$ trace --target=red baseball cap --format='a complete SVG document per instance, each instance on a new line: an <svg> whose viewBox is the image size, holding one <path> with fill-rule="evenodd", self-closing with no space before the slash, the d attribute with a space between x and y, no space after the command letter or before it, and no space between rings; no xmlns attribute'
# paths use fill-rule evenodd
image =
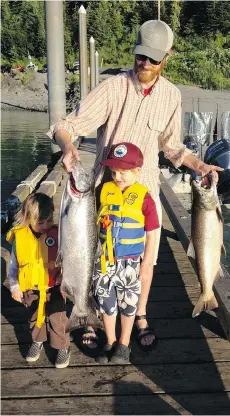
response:
<svg viewBox="0 0 230 416"><path fill-rule="evenodd" d="M101 163L106 166L112 167L116 169L121 169L128 170L143 166L143 155L141 151L138 147L131 143L126 142L122 142L115 145L112 145L106 160L102 160Z"/></svg>

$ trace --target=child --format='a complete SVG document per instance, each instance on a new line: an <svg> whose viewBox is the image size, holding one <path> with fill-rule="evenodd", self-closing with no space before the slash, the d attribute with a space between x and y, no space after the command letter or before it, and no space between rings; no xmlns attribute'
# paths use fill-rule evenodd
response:
<svg viewBox="0 0 230 416"><path fill-rule="evenodd" d="M43 342L47 340L47 333L46 320L48 320L49 326L50 346L58 350L55 365L56 368L64 368L68 366L70 357L69 340L69 336L65 332L65 327L67 322L67 318L65 310L65 301L60 291L61 276L60 269L55 267L55 263L58 245L58 227L53 225L53 214L54 208L52 200L46 195L41 193L36 193L28 196L24 202L21 209L16 217L15 226L10 230L7 236L7 241L13 244L10 262L9 273L10 290L12 294L12 298L30 308L32 315L30 326L32 333L33 342L26 357L27 362L34 362L38 360L43 346Z"/></svg>
<svg viewBox="0 0 230 416"><path fill-rule="evenodd" d="M123 142L112 146L107 159L101 162L104 166L109 166L111 170L113 181L105 183L102 188L100 196L101 205L98 213L99 234L103 250L103 255L96 263L93 281L93 288L94 298L103 317L104 326L107 338L107 343L101 353L96 359L100 363L112 362L118 364L129 364L130 352L129 344L141 289L141 281L150 278L153 271L154 231L159 225L155 204L150 195L147 188L137 182L138 173L143 164L143 155L138 147L130 143ZM121 317L121 335L117 343L115 334L116 318L119 307Z"/></svg>

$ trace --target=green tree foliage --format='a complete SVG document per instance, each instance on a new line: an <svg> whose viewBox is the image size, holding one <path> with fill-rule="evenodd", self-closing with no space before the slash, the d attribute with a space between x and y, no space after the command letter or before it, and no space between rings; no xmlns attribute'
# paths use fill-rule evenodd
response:
<svg viewBox="0 0 230 416"><path fill-rule="evenodd" d="M230 2L221 0L207 1L189 1L177 0L167 1L161 0L160 5L161 19L170 25L175 35L174 48L174 54L168 61L165 71L166 76L174 82L192 83L213 88L225 88L229 87L230 9ZM119 0L115 1L104 0L96 1L75 1L64 0L65 60L70 66L79 56L79 8L83 4L87 12L87 31L88 41L91 35L95 40L95 46L104 65L108 65L130 67L133 63L133 57L132 53L138 28L146 20L158 19L158 1ZM44 62L46 53L44 1L33 1L19 0L15 1L3 0L1 4L2 22L2 59L11 63L27 58L28 51L36 59Z"/></svg>
<svg viewBox="0 0 230 416"><path fill-rule="evenodd" d="M18 59L22 59L26 57L29 51L30 54L39 59L45 56L46 50L45 34L44 19L44 3L40 1L13 1L5 0L1 2L2 30L2 54L4 58L8 58L10 62Z"/></svg>

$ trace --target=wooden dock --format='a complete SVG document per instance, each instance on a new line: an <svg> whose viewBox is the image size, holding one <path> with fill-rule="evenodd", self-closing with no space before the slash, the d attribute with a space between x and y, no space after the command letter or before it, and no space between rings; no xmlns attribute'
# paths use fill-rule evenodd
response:
<svg viewBox="0 0 230 416"><path fill-rule="evenodd" d="M191 319L192 310L200 292L196 275L168 216L164 210L161 242L158 263L155 269L155 273L148 304L148 314L149 322L154 328L159 339L156 349L145 355L138 347L133 334L131 365L99 365L91 358L83 354L78 348L75 341L71 342L71 358L69 367L61 370L54 369L55 352L46 344L38 362L29 365L24 359L31 341L29 330L27 310L12 300L5 280L2 289L2 347L1 351L2 377L2 415L37 414L43 415L50 414L68 415L85 414L152 414L157 415L230 414L230 343L226 339L222 328L215 314L204 313L197 319ZM94 160L95 140L89 139L82 142L80 149L83 165L92 165ZM55 214L55 221L58 221L58 210L66 176L60 173L60 184L54 192ZM43 181L43 189L52 182L48 176L46 186ZM53 183L57 177L53 175Z"/></svg>

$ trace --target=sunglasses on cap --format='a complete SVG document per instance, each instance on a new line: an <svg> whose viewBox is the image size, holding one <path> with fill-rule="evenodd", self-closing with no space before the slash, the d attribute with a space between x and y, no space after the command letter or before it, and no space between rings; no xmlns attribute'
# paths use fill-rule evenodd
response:
<svg viewBox="0 0 230 416"><path fill-rule="evenodd" d="M136 59L140 61L145 62L148 58L150 62L153 65L159 65L162 61L164 58L160 61L157 61L151 58L144 55L136 54Z"/></svg>

